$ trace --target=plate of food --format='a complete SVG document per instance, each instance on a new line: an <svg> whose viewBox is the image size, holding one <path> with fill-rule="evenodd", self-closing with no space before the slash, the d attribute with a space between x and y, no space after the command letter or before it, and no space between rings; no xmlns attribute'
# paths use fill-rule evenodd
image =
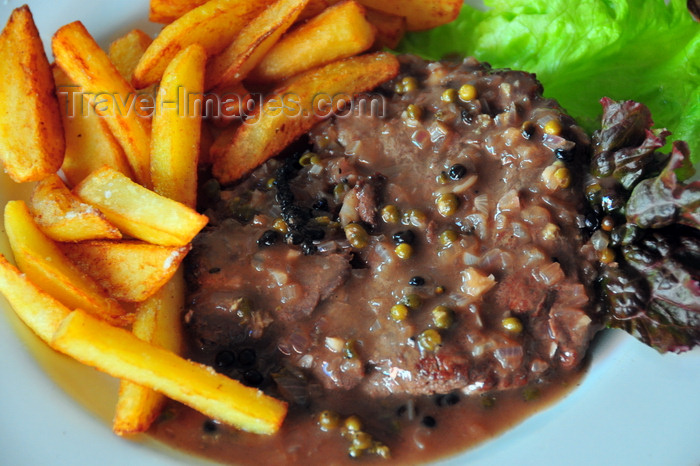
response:
<svg viewBox="0 0 700 466"><path fill-rule="evenodd" d="M6 2L0 9L9 20L0 38L5 108L0 117L4 169L0 189L4 213L1 268L3 377L1 383L3 458L10 464L355 464L591 464L698 464L696 441L699 330L700 190L692 169L698 166L700 111L697 62L700 38L692 2L544 2L469 2L441 1L154 1L109 4Z"/></svg>

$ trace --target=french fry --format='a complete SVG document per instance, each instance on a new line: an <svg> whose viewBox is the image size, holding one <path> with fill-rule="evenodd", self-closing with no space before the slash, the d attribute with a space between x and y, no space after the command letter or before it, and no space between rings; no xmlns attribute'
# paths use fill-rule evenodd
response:
<svg viewBox="0 0 700 466"><path fill-rule="evenodd" d="M56 241L71 242L100 239L118 239L122 237L121 232L113 225L109 223L99 210L82 202L74 196L57 175L52 175L37 183L32 193L29 206L34 219L41 229L47 236Z"/></svg>
<svg viewBox="0 0 700 466"><path fill-rule="evenodd" d="M209 0L150 0L149 19L152 22L168 24L174 21L189 11L207 2Z"/></svg>
<svg viewBox="0 0 700 466"><path fill-rule="evenodd" d="M189 243L194 237L208 222L207 217L180 203L162 196L139 185L117 171L106 166L94 172L86 178L74 189L74 193L85 202L98 208L106 218L123 232L135 238L155 244L166 246L183 246Z"/></svg>
<svg viewBox="0 0 700 466"><path fill-rule="evenodd" d="M90 104L80 95L82 91L80 87L72 84L67 76L59 67L54 65L52 69L54 76L66 142L65 155L61 168L71 186L78 184L83 178L96 169L106 164L132 178L133 174L122 148L111 132L104 118L100 117L92 110L86 110Z"/></svg>
<svg viewBox="0 0 700 466"><path fill-rule="evenodd" d="M250 80L261 82L277 82L302 72L337 60L355 55L370 48L375 39L375 30L365 17L365 9L355 1L348 1L332 6L283 37L263 58L259 65L250 74Z"/></svg>
<svg viewBox="0 0 700 466"><path fill-rule="evenodd" d="M150 139L148 124L135 109L140 102L132 86L124 79L105 53L98 45L79 20L62 27L55 34L52 41L52 47L56 62L76 84L82 87L82 91L92 96L91 100L96 112L102 116L125 153L136 180L145 187L150 185L149 155Z"/></svg>
<svg viewBox="0 0 700 466"><path fill-rule="evenodd" d="M17 315L35 334L49 344L64 317L68 316L70 310L53 297L40 289L15 267L6 260L5 256L0 255L0 292L6 298Z"/></svg>
<svg viewBox="0 0 700 466"><path fill-rule="evenodd" d="M160 80L169 62L181 51L190 45L197 43L203 47L209 56L217 54L226 48L243 28L273 0L212 0L207 3L193 9L162 29L160 33L146 51L137 65L132 81L136 88L144 88Z"/></svg>
<svg viewBox="0 0 700 466"><path fill-rule="evenodd" d="M407 23L407 30L412 31L424 30L436 27L450 22L457 18L463 4L463 0L357 0L361 3L368 7L398 16L406 17Z"/></svg>
<svg viewBox="0 0 700 466"><path fill-rule="evenodd" d="M307 20L319 14L327 8L334 4L340 0L309 0L306 6L300 14L297 20L299 22Z"/></svg>
<svg viewBox="0 0 700 466"><path fill-rule="evenodd" d="M132 76L138 62L149 46L152 42L151 37L140 29L133 29L126 34L113 41L109 47L108 54L109 58L114 65L127 82L131 82Z"/></svg>
<svg viewBox="0 0 700 466"><path fill-rule="evenodd" d="M174 21L191 10L207 2L207 0L151 0L150 5L149 20L152 22L168 24ZM310 0L308 4L299 16L298 20L302 20L307 19L318 14L324 9L330 5L337 2L337 0Z"/></svg>
<svg viewBox="0 0 700 466"><path fill-rule="evenodd" d="M171 352L143 341L127 331L109 325L80 310L76 310L63 320L52 341L52 347L84 363L116 377L129 380L140 385L156 390L213 418L246 431L261 434L273 434L278 430L286 414L287 408L286 403L266 395L261 392L215 372L211 368L184 359Z"/></svg>
<svg viewBox="0 0 700 466"><path fill-rule="evenodd" d="M230 87L242 81L247 75L260 61L286 30L295 22L308 0L279 0L271 5L248 24L225 50L211 59L207 67L206 80L206 89L211 89L215 87Z"/></svg>
<svg viewBox="0 0 700 466"><path fill-rule="evenodd" d="M406 18L401 16L394 15L370 8L366 8L366 18L376 29L376 37L374 47L376 49L388 48L393 49L398 46L406 30Z"/></svg>
<svg viewBox="0 0 700 466"><path fill-rule="evenodd" d="M0 35L0 74L3 80L0 90L0 155L5 170L14 181L19 182L39 180L57 171L62 163L65 146L65 141L53 79L40 37L28 7L25 5L13 11L7 24Z"/></svg>
<svg viewBox="0 0 700 466"><path fill-rule="evenodd" d="M320 103L318 96L322 95L333 96L344 95L350 97L354 94L366 91L395 76L399 69L398 60L391 54L381 52L345 59L304 73L292 79L265 101L262 107L257 108L251 123L242 125L234 135L232 141L227 145L221 141L212 147L213 173L222 184L230 183L240 178L277 153L332 112L317 108ZM343 103L336 99L332 104L334 108Z"/></svg>
<svg viewBox="0 0 700 466"><path fill-rule="evenodd" d="M209 93L205 94L205 107L209 116L208 121L212 122L217 128L226 128L234 121L239 120L244 113L252 108L250 100L252 96L241 83L236 83L233 87L225 89L217 89L216 93Z"/></svg>
<svg viewBox="0 0 700 466"><path fill-rule="evenodd" d="M82 271L108 292L111 297L126 302L141 302L155 293L171 278L190 249L191 245L171 247L160 246L138 241L116 241L96 240L79 243L63 243L58 246L64 254Z"/></svg>
<svg viewBox="0 0 700 466"><path fill-rule="evenodd" d="M9 201L5 208L5 229L18 267L33 282L40 285L41 289L54 297L68 308L79 307L116 325L124 326L131 323L133 316L129 314L113 299L108 298L100 287L68 260L56 245L44 235L33 220L24 201Z"/></svg>
<svg viewBox="0 0 700 466"><path fill-rule="evenodd" d="M132 328L132 333L140 339L178 354L182 351L183 341L181 319L185 305L184 301L186 284L181 266L170 281L153 295L143 302L138 304L135 311L136 316ZM146 431L157 417L165 401L165 396L148 388L123 379L120 384L119 395L113 422L113 431L119 435L129 435Z"/></svg>
<svg viewBox="0 0 700 466"><path fill-rule="evenodd" d="M202 47L195 44L180 52L168 65L162 79L156 102L156 112L153 120L151 146L151 175L153 190L159 194L182 203L192 208L196 208L197 180L197 166L200 146L201 114L189 105L190 96L199 96L200 100L203 92L204 72L206 53ZM174 108L164 105L164 102L177 102Z"/></svg>

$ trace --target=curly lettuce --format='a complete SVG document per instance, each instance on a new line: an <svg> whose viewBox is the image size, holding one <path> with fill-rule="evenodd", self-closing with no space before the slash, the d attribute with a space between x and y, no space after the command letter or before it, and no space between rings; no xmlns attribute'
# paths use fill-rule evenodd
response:
<svg viewBox="0 0 700 466"><path fill-rule="evenodd" d="M700 162L700 24L694 21L683 0L619 0L485 0L487 11L465 6L455 22L433 30L407 35L398 49L402 52L415 53L430 59L437 59L451 55L471 55L496 67L504 67L535 72L544 86L546 96L554 98L591 133L599 125L600 109L598 102L604 95L616 100L635 100L648 106L654 116L655 126L668 128L675 137L688 142L694 163Z"/></svg>

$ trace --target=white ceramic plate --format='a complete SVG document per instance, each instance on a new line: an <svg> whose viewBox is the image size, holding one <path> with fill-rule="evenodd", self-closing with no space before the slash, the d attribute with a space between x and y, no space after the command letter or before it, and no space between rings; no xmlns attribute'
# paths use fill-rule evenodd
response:
<svg viewBox="0 0 700 466"><path fill-rule="evenodd" d="M510 465L566 464L571 465L700 465L700 447L697 429L700 416L700 350L681 355L660 355L620 332L606 332L596 342L590 370L580 385L564 399L482 446L447 461L443 464ZM44 345L14 316L4 299L0 300L0 465L155 465L192 464L200 461L150 441L134 442L118 438L111 433L110 422L116 396L117 382L55 353ZM160 27L147 23L148 0L60 0L28 0L46 45L59 26L80 19L103 46L135 26L154 34ZM0 172L0 204L26 196L27 189L14 184ZM3 0L0 4L0 22L4 23L12 10L27 1ZM0 235L0 253L9 254L7 241L3 231Z"/></svg>

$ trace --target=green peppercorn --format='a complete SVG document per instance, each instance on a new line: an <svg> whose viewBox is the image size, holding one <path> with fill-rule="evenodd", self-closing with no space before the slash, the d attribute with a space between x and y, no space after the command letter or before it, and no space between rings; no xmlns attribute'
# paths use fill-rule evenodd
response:
<svg viewBox="0 0 700 466"><path fill-rule="evenodd" d="M405 320L407 317L409 312L409 308L404 304L398 304L393 305L390 311L390 315L392 319L398 322Z"/></svg>
<svg viewBox="0 0 700 466"><path fill-rule="evenodd" d="M362 427L362 423L359 417L355 415L351 415L345 419L344 424L344 428L349 432L357 432L361 431Z"/></svg>
<svg viewBox="0 0 700 466"><path fill-rule="evenodd" d="M403 87L404 92L410 92L418 89L418 84L417 80L413 77L408 76L403 78L401 83Z"/></svg>
<svg viewBox="0 0 700 466"><path fill-rule="evenodd" d="M425 213L418 209L408 209L404 214L402 218L402 223L406 225L412 225L418 227L426 226L425 225L427 221L427 217Z"/></svg>
<svg viewBox="0 0 700 466"><path fill-rule="evenodd" d="M477 91L475 87L470 84L465 84L459 88L459 98L464 101L469 101L474 99L477 95Z"/></svg>
<svg viewBox="0 0 700 466"><path fill-rule="evenodd" d="M409 104L406 109L406 115L409 119L417 121L421 119L422 115L422 109L416 105L414 104Z"/></svg>
<svg viewBox="0 0 700 466"><path fill-rule="evenodd" d="M299 164L303 167L310 165L312 157L316 156L317 155L311 152L307 152L301 156L299 160Z"/></svg>
<svg viewBox="0 0 700 466"><path fill-rule="evenodd" d="M521 321L516 317L509 317L502 319L501 324L503 328L507 331L511 333L521 333L523 330L523 325Z"/></svg>
<svg viewBox="0 0 700 466"><path fill-rule="evenodd" d="M410 244L406 243L402 243L395 247L395 254L401 259L406 260L412 257L413 253L413 248Z"/></svg>
<svg viewBox="0 0 700 466"><path fill-rule="evenodd" d="M394 86L394 91L395 93L400 95L405 93L405 89L404 85L400 82L397 82Z"/></svg>
<svg viewBox="0 0 700 466"><path fill-rule="evenodd" d="M457 197L452 193L444 193L437 196L436 203L438 211L441 215L446 217L452 215L456 212L459 205L459 201Z"/></svg>
<svg viewBox="0 0 700 466"><path fill-rule="evenodd" d="M385 223L394 224L398 223L400 220L400 213L398 209L395 205L387 205L382 208L381 213L381 218Z"/></svg>
<svg viewBox="0 0 700 466"><path fill-rule="evenodd" d="M458 94L457 90L452 88L448 88L442 93L441 98L442 101L449 103L455 102L457 100Z"/></svg>
<svg viewBox="0 0 700 466"><path fill-rule="evenodd" d="M442 245L447 247L455 243L458 239L458 234L453 230L448 229L442 232L439 236L439 240Z"/></svg>
<svg viewBox="0 0 700 466"><path fill-rule="evenodd" d="M418 335L418 343L423 350L429 351L433 351L437 349L442 343L442 339L440 334L437 330L433 329L427 329Z"/></svg>
<svg viewBox="0 0 700 466"><path fill-rule="evenodd" d="M372 447L373 443L373 440L370 434L362 431L358 431L353 434L351 442L351 447L357 448L362 450L366 450Z"/></svg>
<svg viewBox="0 0 700 466"><path fill-rule="evenodd" d="M421 297L417 294L413 293L409 293L402 298L401 303L407 306L412 309L417 309L421 306L422 302Z"/></svg>
<svg viewBox="0 0 700 466"><path fill-rule="evenodd" d="M433 322L436 327L441 329L445 329L449 328L452 324L454 319L452 310L443 305L439 305L432 309L432 314Z"/></svg>
<svg viewBox="0 0 700 466"><path fill-rule="evenodd" d="M441 185L449 184L450 180L450 179L446 172L442 171L439 175L436 176L436 182Z"/></svg>
<svg viewBox="0 0 700 466"><path fill-rule="evenodd" d="M329 431L337 428L340 424L340 418L338 414L333 411L325 410L319 414L318 421L319 427L324 431Z"/></svg>
<svg viewBox="0 0 700 466"><path fill-rule="evenodd" d="M371 452L383 459L389 459L391 456L390 452L390 448L386 445L375 441L375 442L372 448Z"/></svg>
<svg viewBox="0 0 700 466"><path fill-rule="evenodd" d="M357 249L361 249L367 246L369 240L369 236L367 232L360 224L354 223L349 223L344 229L346 237L352 247Z"/></svg>

